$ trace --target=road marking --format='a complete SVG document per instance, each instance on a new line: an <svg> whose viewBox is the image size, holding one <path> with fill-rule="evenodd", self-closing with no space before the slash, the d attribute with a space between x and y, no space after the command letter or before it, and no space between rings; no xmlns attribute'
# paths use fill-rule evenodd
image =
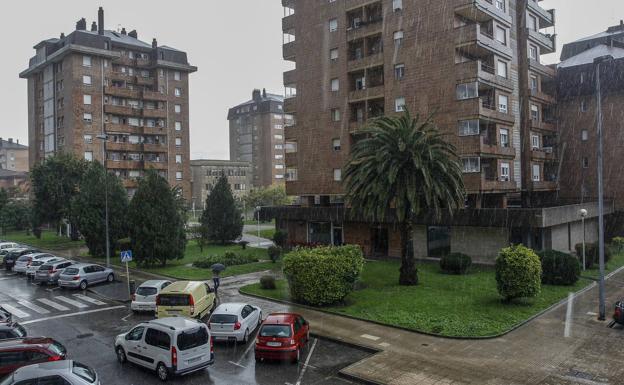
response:
<svg viewBox="0 0 624 385"><path fill-rule="evenodd" d="M10 305L6 304L0 304L0 308L1 307L8 311L13 315L19 318L27 318L31 316L27 313L22 311Z"/></svg>
<svg viewBox="0 0 624 385"><path fill-rule="evenodd" d="M6 276L8 277L4 277L0 278L0 281L9 280L15 278L15 276Z"/></svg>
<svg viewBox="0 0 624 385"><path fill-rule="evenodd" d="M45 298L39 298L41 299L36 299L40 302L51 307L61 311L65 311L70 310L69 308L50 300Z"/></svg>
<svg viewBox="0 0 624 385"><path fill-rule="evenodd" d="M232 361L228 361L228 363L229 363L236 366L243 368L247 368L246 367L238 363Z"/></svg>
<svg viewBox="0 0 624 385"><path fill-rule="evenodd" d="M18 303L23 306L32 310L40 314L48 314L51 312L50 311L39 306L28 301L23 300L19 300Z"/></svg>
<svg viewBox="0 0 624 385"><path fill-rule="evenodd" d="M121 319L122 321L127 322L127 320L131 315L132 317L133 313L131 313Z"/></svg>
<svg viewBox="0 0 624 385"><path fill-rule="evenodd" d="M567 304L566 315L564 330L564 337L568 339L571 335L572 311L573 307L574 293L569 293Z"/></svg>
<svg viewBox="0 0 624 385"><path fill-rule="evenodd" d="M106 305L106 303L96 299L86 296L82 294L74 294L73 296L83 301L91 303L99 306Z"/></svg>
<svg viewBox="0 0 624 385"><path fill-rule="evenodd" d="M392 345L386 342L383 342L378 345L385 348L386 348Z"/></svg>
<svg viewBox="0 0 624 385"><path fill-rule="evenodd" d="M587 315L593 316L597 316L598 314L594 312L587 312Z"/></svg>
<svg viewBox="0 0 624 385"><path fill-rule="evenodd" d="M95 313L100 312L125 308L127 307L123 305L118 305L120 306L116 306L85 311L78 312L59 315L47 317L39 319L23 322L20 323L24 325L42 322L55 319L60 319L70 317L83 315Z"/></svg>
<svg viewBox="0 0 624 385"><path fill-rule="evenodd" d="M314 341L306 359L304 363L304 365L301 371L297 381L294 385L300 385L306 371L309 365L309 362L318 341L317 339L314 339Z"/></svg>
<svg viewBox="0 0 624 385"><path fill-rule="evenodd" d="M78 308L86 308L90 306L82 303L63 296L56 296L55 299L62 301L71 305Z"/></svg>
<svg viewBox="0 0 624 385"><path fill-rule="evenodd" d="M45 290L49 292L55 292L53 291L58 290L61 288L57 286L58 287L48 288Z"/></svg>
<svg viewBox="0 0 624 385"><path fill-rule="evenodd" d="M361 335L361 337L367 339L375 341L377 341L381 338L379 337L366 334L362 334L364 335Z"/></svg>
<svg viewBox="0 0 624 385"><path fill-rule="evenodd" d="M254 332L252 332L249 337L250 337L249 340L250 340L249 345L245 350L241 357L237 362L239 364L245 358L248 353L255 345L254 339L250 338L253 336Z"/></svg>

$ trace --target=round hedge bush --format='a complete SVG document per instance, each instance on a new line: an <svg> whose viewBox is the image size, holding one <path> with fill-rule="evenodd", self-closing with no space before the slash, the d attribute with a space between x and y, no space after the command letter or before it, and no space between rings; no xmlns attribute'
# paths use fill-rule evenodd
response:
<svg viewBox="0 0 624 385"><path fill-rule="evenodd" d="M522 298L535 297L540 293L541 287L541 278L542 272L540 259L534 251L522 245L515 245L501 250L496 260L496 274L497 288L499 293L506 301L510 301L516 298Z"/></svg>
<svg viewBox="0 0 624 385"><path fill-rule="evenodd" d="M444 256L440 259L440 266L443 271L450 274L465 274L470 267L472 263L471 257L467 255L460 253L451 253L451 254Z"/></svg>
<svg viewBox="0 0 624 385"><path fill-rule="evenodd" d="M575 284L580 277L581 269L579 261L577 258L569 254L553 250L538 253L541 259L542 273L542 283L545 284L569 286Z"/></svg>
<svg viewBox="0 0 624 385"><path fill-rule="evenodd" d="M588 270L594 267L594 265L599 265L599 248L598 243L586 243L585 248L586 261L585 266ZM580 243L575 245L575 250L581 264L583 255L582 250L582 243ZM604 253L605 263L609 261L611 257L611 251L609 247L605 244L605 249Z"/></svg>
<svg viewBox="0 0 624 385"><path fill-rule="evenodd" d="M316 306L326 306L342 301L353 289L363 269L364 261L362 250L357 246L345 246L337 247L300 248L288 253L283 259L283 270L289 284L291 297L295 302Z"/></svg>
<svg viewBox="0 0 624 385"><path fill-rule="evenodd" d="M260 278L260 286L262 289L269 290L275 290L276 288L276 282L274 277L270 275L265 275Z"/></svg>

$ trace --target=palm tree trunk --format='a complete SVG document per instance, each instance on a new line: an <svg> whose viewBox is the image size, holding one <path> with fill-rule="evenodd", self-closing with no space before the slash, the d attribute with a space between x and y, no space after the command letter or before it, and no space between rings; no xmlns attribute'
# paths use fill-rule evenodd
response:
<svg viewBox="0 0 624 385"><path fill-rule="evenodd" d="M409 242L411 238L410 235L412 231L412 225L408 222L400 223L401 253L401 262L399 284L403 286L413 286L418 284L418 278L414 255L409 253Z"/></svg>

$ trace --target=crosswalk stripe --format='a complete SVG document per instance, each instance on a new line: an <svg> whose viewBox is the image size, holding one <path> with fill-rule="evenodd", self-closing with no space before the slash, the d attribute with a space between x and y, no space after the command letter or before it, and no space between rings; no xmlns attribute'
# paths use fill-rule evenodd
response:
<svg viewBox="0 0 624 385"><path fill-rule="evenodd" d="M74 294L74 298L75 297L83 301L91 303L100 306L105 305L107 304L103 302L94 298L89 297L82 294Z"/></svg>
<svg viewBox="0 0 624 385"><path fill-rule="evenodd" d="M23 306L32 310L40 314L48 314L51 312L50 311L35 304L28 301L22 300L21 299L18 303Z"/></svg>
<svg viewBox="0 0 624 385"><path fill-rule="evenodd" d="M36 300L46 305L61 311L65 311L69 310L69 308L50 300L45 298L41 298Z"/></svg>
<svg viewBox="0 0 624 385"><path fill-rule="evenodd" d="M62 301L71 305L78 308L86 308L90 306L82 303L63 296L56 296L55 299Z"/></svg>
<svg viewBox="0 0 624 385"><path fill-rule="evenodd" d="M22 311L10 305L6 304L0 304L0 307L2 307L13 315L19 318L27 318L31 316L27 313Z"/></svg>

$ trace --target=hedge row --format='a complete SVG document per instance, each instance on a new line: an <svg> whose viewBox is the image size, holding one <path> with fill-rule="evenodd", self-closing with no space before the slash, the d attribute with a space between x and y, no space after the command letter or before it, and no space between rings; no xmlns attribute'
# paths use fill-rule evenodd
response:
<svg viewBox="0 0 624 385"><path fill-rule="evenodd" d="M226 266L232 266L241 265L258 262L258 258L250 255L242 255L238 254L229 251L223 254L225 255L217 256L209 256L193 262L193 266L199 268L209 269L214 264L220 263Z"/></svg>

